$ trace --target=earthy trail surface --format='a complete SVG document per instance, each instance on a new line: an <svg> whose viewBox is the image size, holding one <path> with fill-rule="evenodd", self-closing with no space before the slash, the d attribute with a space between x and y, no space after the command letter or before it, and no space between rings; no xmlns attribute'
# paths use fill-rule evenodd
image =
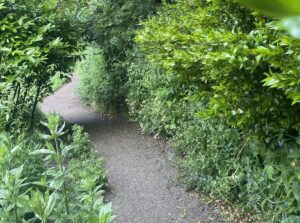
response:
<svg viewBox="0 0 300 223"><path fill-rule="evenodd" d="M97 113L91 108L83 104L74 92L77 79L75 76L71 83L67 84L57 91L54 95L47 97L41 105L42 111L46 113L52 112L59 113L69 122L83 125L94 143L97 151L105 160L105 166L108 171L109 184L111 188L111 193L107 199L113 202L113 208L114 212L117 216L116 223L191 223L220 222L213 218L207 206L201 204L199 200L195 194L185 192L176 182L176 169L169 160L171 153L166 144L158 141L149 136L148 137L141 134L137 126L121 118L106 118Z"/></svg>

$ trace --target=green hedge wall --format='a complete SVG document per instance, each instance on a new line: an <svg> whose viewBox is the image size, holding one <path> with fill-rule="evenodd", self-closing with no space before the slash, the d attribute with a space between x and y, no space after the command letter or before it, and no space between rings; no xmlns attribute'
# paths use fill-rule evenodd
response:
<svg viewBox="0 0 300 223"><path fill-rule="evenodd" d="M139 31L135 39L139 46L141 53L134 53L135 58L128 70L128 94L127 99L132 119L140 122L145 131L166 135L171 137L178 152L182 159L181 166L185 171L188 181L188 186L220 197L243 207L247 212L256 213L267 220L276 222L299 219L300 213L300 167L299 162L300 132L300 105L292 94L299 94L297 88L274 89L267 86L278 77L289 79L299 77L299 43L278 30L275 21L244 8L233 2L215 4L211 1L179 1L175 4L165 4L157 15L143 23L144 28Z"/></svg>

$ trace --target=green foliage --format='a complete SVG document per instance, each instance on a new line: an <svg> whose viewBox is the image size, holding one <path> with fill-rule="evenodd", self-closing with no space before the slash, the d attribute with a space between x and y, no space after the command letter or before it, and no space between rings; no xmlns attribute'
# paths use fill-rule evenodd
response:
<svg viewBox="0 0 300 223"><path fill-rule="evenodd" d="M131 1L120 0L116 1L112 0L105 1L101 0L91 0L89 3L88 12L89 16L86 21L88 29L88 33L90 40L95 41L102 51L105 67L99 69L103 71L101 83L98 87L101 91L96 102L100 102L99 105L104 112L115 113L124 109L125 105L126 88L125 84L127 81L127 67L132 57L130 52L134 44L132 40L134 36L135 30L139 28L139 23L141 20L146 18L154 12L160 1L154 0L129 0Z"/></svg>
<svg viewBox="0 0 300 223"><path fill-rule="evenodd" d="M264 1L256 0L238 0L243 4L252 7L270 15L275 16L282 17L295 16L300 15L300 5L298 0L284 0L286 1L278 0L262 0Z"/></svg>
<svg viewBox="0 0 300 223"><path fill-rule="evenodd" d="M174 135L178 126L186 117L184 106L185 102L181 100L183 96L183 92L188 92L188 90L193 88L190 86L181 87L174 76L165 75L162 70L147 61L142 55L136 54L136 58L128 69L128 75L129 79L127 85L128 89L127 102L129 106L129 112L132 120L140 122L142 129L147 132L168 136Z"/></svg>
<svg viewBox="0 0 300 223"><path fill-rule="evenodd" d="M180 163L182 176L186 181L189 189L196 189L200 191L223 199L230 204L234 204L244 209L246 213L250 213L257 218L262 218L270 222L277 222L291 215L297 215L299 212L298 194L299 170L298 164L295 160L298 156L297 145L293 142L290 143L286 142L283 148L279 148L275 151L270 150L270 146L275 146L266 143L260 140L254 135L246 135L219 122L198 120L188 121L181 127L173 141L174 146L177 148L178 154L184 158ZM288 148L295 148L290 152Z"/></svg>
<svg viewBox="0 0 300 223"><path fill-rule="evenodd" d="M75 124L72 128L72 132L71 139L73 143L72 156L72 158L78 158L86 156L88 157L93 154L91 152L92 146L91 141L90 141L87 133L85 133L83 127L76 125Z"/></svg>
<svg viewBox="0 0 300 223"><path fill-rule="evenodd" d="M300 217L299 206L299 139L300 126L299 105L299 65L298 56L300 52L298 42L276 28L275 22L270 19L252 12L231 1L216 4L212 1L177 1L177 4L165 4L156 16L143 23L144 29L140 30L135 38L144 56L133 54L137 57L131 64L128 70L128 105L133 119L140 122L142 127L147 131L172 137L175 146L182 160L181 164L190 187L215 195L244 208L247 212L256 213L271 221L277 222L283 219L290 219Z"/></svg>
<svg viewBox="0 0 300 223"><path fill-rule="evenodd" d="M70 21L71 17L67 16L66 12L60 10L58 1L40 1L0 0L0 34L1 38L0 45L0 100L1 108L5 114L6 127L19 126L18 120L22 121L25 126L30 121L34 124L34 117L38 102L51 91L51 84L50 79L59 71L63 73L70 73L70 65L76 61L77 56L73 53L79 49L78 41L80 37L78 32L75 32L77 23Z"/></svg>
<svg viewBox="0 0 300 223"><path fill-rule="evenodd" d="M81 61L76 64L75 72L79 77L80 81L77 87L77 91L81 99L87 103L90 104L98 110L108 113L112 112L114 109L113 104L110 99L112 98L115 93L117 93L118 89L114 89L112 85L110 85L110 77L106 74L105 67L105 62L103 57L102 52L97 46L89 46L84 53L84 57Z"/></svg>
<svg viewBox="0 0 300 223"><path fill-rule="evenodd" d="M157 40L167 41L162 48L156 51L152 51L150 56L160 60L161 65L167 69L175 69L179 66L191 67L193 72L198 72L192 66L201 60L207 65L211 60L216 67L220 67L229 60L232 67L229 71L225 70L226 73L237 68L243 72L243 69L252 73L260 76L267 75L265 82L267 86L283 89L289 98L293 99L293 103L299 102L299 77L297 56L299 52L297 42L284 35L277 34L273 29L264 28L268 20L262 17L251 17L245 18L247 11L235 11L232 18L224 18L226 14L214 19L214 14L203 18L202 24L211 25L204 30L208 32L206 36L201 36L204 31L191 27L194 31L192 40L188 38L190 32L186 33L186 30L180 30L180 24L168 24L173 21L161 20L164 25L157 33L152 32L151 26L155 26L156 19L151 20L147 23L150 28L137 37L137 42L149 41L146 50L150 52L151 44L161 44ZM182 41L185 47L198 41L203 41L205 44L188 48L187 50L181 49L172 50L172 48L178 41ZM183 19L189 19L195 23L202 19L200 9L198 9L198 15L194 18L187 7ZM211 11L217 13L218 9L225 13L232 13L224 5L210 6ZM174 56L175 61L165 60L170 54ZM226 19L226 23L219 25L220 19ZM175 17L173 14L164 16L169 18ZM169 26L169 30L166 34L164 28ZM219 26L221 30L216 30L211 28ZM255 21L256 26L255 30L251 31ZM216 56L216 50L223 52ZM283 62L282 57L288 60L288 63ZM268 66L262 66L266 60ZM247 91L247 86L240 90ZM207 54L201 54L203 49ZM237 5L234 10L238 10ZM206 20L210 17L210 21ZM264 44L263 40L267 40ZM243 21L248 22L243 24Z"/></svg>
<svg viewBox="0 0 300 223"><path fill-rule="evenodd" d="M52 90L53 92L58 90L60 88L66 83L68 82L70 78L65 76L65 75L62 77L61 78L62 74L60 73L56 73L52 78L51 76L50 83L51 81Z"/></svg>
<svg viewBox="0 0 300 223"><path fill-rule="evenodd" d="M47 132L39 133L29 138L25 134L23 138L16 139L1 135L0 148L0 174L1 178L0 185L0 222L7 222L87 222L110 223L113 219L111 208L111 204L105 204L103 200L103 190L106 183L106 174L102 167L102 161L97 159L91 148L86 135L82 135L82 129L78 127L73 127L73 136L68 140L62 138L67 134L58 116L54 115L50 115L47 122L42 122ZM89 154L80 155L79 150L79 146L88 146L88 148L82 148L82 150ZM26 149L21 147L29 144L32 145ZM77 149L76 154L72 154L75 147Z"/></svg>
<svg viewBox="0 0 300 223"><path fill-rule="evenodd" d="M294 0L282 1L278 1L274 3L274 1L248 1L240 0L241 3L245 5L253 8L258 10L263 13L272 16L283 18L281 23L278 27L281 29L287 30L291 36L297 39L300 39L300 16L299 18L300 12L300 5L298 1Z"/></svg>
<svg viewBox="0 0 300 223"><path fill-rule="evenodd" d="M106 182L106 174L102 166L102 161L97 158L92 149L91 143L81 127L75 126L71 134L67 133L59 117L55 115L50 115L47 121L43 122L42 133L37 129L27 130L30 123L31 127L39 122L37 107L38 102L60 84L62 80L67 79L74 63L78 58L77 51L81 49L80 41L84 30L82 23L86 17L82 13L85 9L86 1L76 0L24 0L0 0L0 134L0 222L12 222L16 223L31 222L88 222L107 223L113 220L111 204L105 204L103 197L104 189Z"/></svg>

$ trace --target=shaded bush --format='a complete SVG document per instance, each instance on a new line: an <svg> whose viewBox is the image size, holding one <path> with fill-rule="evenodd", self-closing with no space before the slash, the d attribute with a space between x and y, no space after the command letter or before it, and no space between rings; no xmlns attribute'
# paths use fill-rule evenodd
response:
<svg viewBox="0 0 300 223"><path fill-rule="evenodd" d="M187 104L187 95L193 92L193 85L181 85L175 76L165 74L161 68L156 65L151 63L139 53L135 54L135 59L128 70L128 75L129 79L127 84L128 90L127 101L129 108L130 117L135 121L139 122L144 131L162 135L169 137L174 135L178 127L183 121L188 119L189 114L186 113L185 107Z"/></svg>
<svg viewBox="0 0 300 223"><path fill-rule="evenodd" d="M67 13L62 5L59 7L59 1L40 1L0 0L0 16L1 26L0 33L2 41L0 43L0 104L1 108L5 113L6 131L10 128L28 127L29 123L32 127L35 122L34 117L38 102L51 92L51 78L58 72L66 73L70 72L71 66L79 57L73 53L80 49L79 41L80 37L79 32L74 32L78 27L77 20L70 16L75 13L72 9L72 0L68 0L69 6L69 13Z"/></svg>
<svg viewBox="0 0 300 223"><path fill-rule="evenodd" d="M125 101L127 89L126 90L127 74L127 67L132 58L131 51L134 45L133 39L135 32L140 26L139 22L155 12L156 7L160 5L160 1L154 0L132 0L128 1L122 0L115 1L115 0L102 1L96 0L92 0L89 4L89 17L86 22L88 28L87 32L90 40L96 43L102 51L105 65L102 77L102 84L98 86L102 89L102 94L98 94L98 101L100 106L103 111L111 113L117 113L122 110L126 109L126 105Z"/></svg>

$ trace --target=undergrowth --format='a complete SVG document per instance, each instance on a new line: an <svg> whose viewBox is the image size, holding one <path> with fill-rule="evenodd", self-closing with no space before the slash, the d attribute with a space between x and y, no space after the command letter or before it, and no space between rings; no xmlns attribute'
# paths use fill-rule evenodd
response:
<svg viewBox="0 0 300 223"><path fill-rule="evenodd" d="M107 223L112 222L113 218L111 210L111 204L105 204L103 197L104 190L107 182L105 170L103 168L102 161L95 156L89 140L82 130L82 127L74 126L71 132L67 131L57 115L50 115L47 121L43 123L43 130L38 131L30 135L26 133L17 137L13 137L6 134L0 134L0 206L1 210L0 215L0 222L41 222L45 223L56 222L74 222Z"/></svg>

